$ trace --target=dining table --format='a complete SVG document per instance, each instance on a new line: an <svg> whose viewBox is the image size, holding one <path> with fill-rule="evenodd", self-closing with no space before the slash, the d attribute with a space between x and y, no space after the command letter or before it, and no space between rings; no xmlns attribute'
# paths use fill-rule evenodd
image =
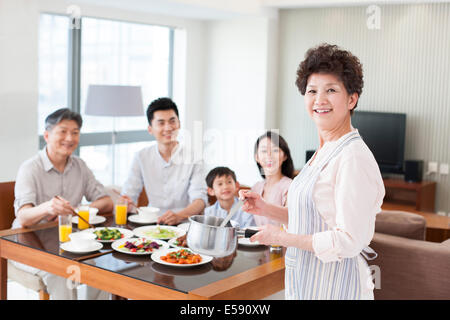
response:
<svg viewBox="0 0 450 320"><path fill-rule="evenodd" d="M205 264L186 267L169 266L153 261L149 255L134 255L112 250L110 243L105 243L99 251L80 254L76 254L61 249L59 239L57 222L46 222L29 228L11 229L0 231L0 299L7 300L8 259L69 279L77 283L88 285L110 293L115 297L138 300L150 299L155 300L255 300L264 298L284 289L284 250L261 245L238 244L235 252L228 257L216 258ZM115 227L113 213L103 214L106 219L102 224L96 226ZM120 227L132 230L142 225L128 221L126 225ZM77 231L77 225L73 223L73 232Z"/></svg>

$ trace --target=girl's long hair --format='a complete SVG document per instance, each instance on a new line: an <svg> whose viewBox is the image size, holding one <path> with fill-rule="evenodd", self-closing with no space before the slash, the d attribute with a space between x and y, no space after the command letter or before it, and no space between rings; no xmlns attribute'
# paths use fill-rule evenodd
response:
<svg viewBox="0 0 450 320"><path fill-rule="evenodd" d="M289 147L287 143L284 138L276 133L271 131L267 131L267 132L259 137L255 143L254 152L255 157L256 157L258 150L259 145L261 140L265 138L270 139L272 143L279 146L279 147L284 153L287 159L283 161L281 168L281 173L285 176L292 179L294 178L294 166ZM255 159L257 165L260 173L263 179L265 179L264 169L261 166Z"/></svg>

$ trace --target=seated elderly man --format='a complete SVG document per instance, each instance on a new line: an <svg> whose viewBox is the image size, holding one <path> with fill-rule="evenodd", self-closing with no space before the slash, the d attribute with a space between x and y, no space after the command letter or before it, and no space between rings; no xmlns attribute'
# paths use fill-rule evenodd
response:
<svg viewBox="0 0 450 320"><path fill-rule="evenodd" d="M52 113L45 119L45 127L44 138L46 142L46 147L33 157L22 164L19 169L16 180L15 189L15 200L14 204L16 216L12 226L14 228L34 226L39 223L56 220L58 216L71 214L71 208L79 205L84 197L91 202L90 206L98 208L100 212L111 212L113 208L113 203L102 184L97 181L91 171L83 160L72 154L78 146L82 121L81 115L66 108L62 108ZM41 275L52 299L71 299L71 291L67 289L66 279L20 264L15 264L19 267L35 274ZM95 293L90 296L95 298L99 291L92 288L88 288Z"/></svg>

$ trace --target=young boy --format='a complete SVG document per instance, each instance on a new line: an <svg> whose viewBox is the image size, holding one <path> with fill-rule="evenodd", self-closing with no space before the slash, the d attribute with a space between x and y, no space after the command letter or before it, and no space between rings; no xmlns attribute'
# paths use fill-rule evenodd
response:
<svg viewBox="0 0 450 320"><path fill-rule="evenodd" d="M216 167L209 172L206 179L208 195L217 197L217 200L215 204L206 208L204 212L205 216L211 215L212 216L216 216L224 219L228 214L233 205L237 203L239 199L235 196L239 188L239 184L236 180L236 176L233 171L226 167ZM238 222L240 228L245 228L251 226L255 226L253 215L245 212L240 208L230 219Z"/></svg>

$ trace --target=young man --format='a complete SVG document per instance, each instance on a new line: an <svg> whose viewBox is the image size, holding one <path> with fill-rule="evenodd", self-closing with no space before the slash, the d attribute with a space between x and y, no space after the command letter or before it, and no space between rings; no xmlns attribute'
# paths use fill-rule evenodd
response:
<svg viewBox="0 0 450 320"><path fill-rule="evenodd" d="M205 209L205 216L211 215L212 216L216 216L222 218L226 218L232 206L238 202L236 195L239 188L239 184L236 180L236 175L232 170L226 167L216 167L209 172L206 178L206 182L208 187L208 195L217 197L217 200L215 204ZM235 213L231 219L239 223L239 228L245 228L251 226L255 226L255 221L252 215L240 209Z"/></svg>
<svg viewBox="0 0 450 320"><path fill-rule="evenodd" d="M98 208L100 212L111 212L113 208L113 202L106 192L102 184L97 181L91 171L86 165L84 161L72 154L78 146L82 119L80 115L68 109L59 109L48 116L45 121L44 138L47 144L45 148L32 158L26 161L20 166L16 180L15 189L15 205L16 218L13 223L13 228L26 227L57 219L58 215L71 215L71 207L77 207L84 197L91 202L90 206ZM19 263L15 263L17 267L28 272L40 275L46 285L51 299L73 299L71 290L67 288L66 279ZM87 287L87 299L95 299L99 298L100 291L96 289Z"/></svg>
<svg viewBox="0 0 450 320"><path fill-rule="evenodd" d="M122 190L122 195L130 202L136 202L144 186L149 201L149 205L160 208L161 215L158 219L158 223L172 225L178 224L188 217L202 212L207 202L206 187L204 179L203 161L192 161L193 158L189 156L189 151L177 140L180 124L177 106L170 98L159 98L152 102L147 109L148 132L155 137L156 143L144 148L135 155L130 172Z"/></svg>

